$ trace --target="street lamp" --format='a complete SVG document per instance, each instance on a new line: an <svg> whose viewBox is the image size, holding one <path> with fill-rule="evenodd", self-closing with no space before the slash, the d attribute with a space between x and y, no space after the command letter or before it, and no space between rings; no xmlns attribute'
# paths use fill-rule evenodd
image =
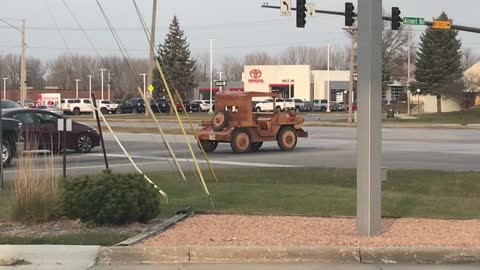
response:
<svg viewBox="0 0 480 270"><path fill-rule="evenodd" d="M87 76L89 79L89 97L87 98L91 99L92 93L92 79L93 75L87 75Z"/></svg>
<svg viewBox="0 0 480 270"><path fill-rule="evenodd" d="M104 97L104 79L103 72L107 70L108 69L100 68L102 69L98 69L101 73L101 98L103 101Z"/></svg>
<svg viewBox="0 0 480 270"><path fill-rule="evenodd" d="M212 87L213 79L213 39L210 39L210 104L209 114L213 114L213 85Z"/></svg>
<svg viewBox="0 0 480 270"><path fill-rule="evenodd" d="M79 79L75 79L76 87L76 99L80 98L79 97L78 92L78 82L82 80Z"/></svg>
<svg viewBox="0 0 480 270"><path fill-rule="evenodd" d="M419 89L416 90L417 94L417 106L418 110L417 110L418 112L416 113L420 114L420 103L419 99L421 90Z"/></svg>
<svg viewBox="0 0 480 270"><path fill-rule="evenodd" d="M8 78L2 78L3 80L3 99L6 99L6 80L8 80Z"/></svg>
<svg viewBox="0 0 480 270"><path fill-rule="evenodd" d="M327 83L327 112L330 112L330 102L331 98L330 83L330 50L331 44L325 44L325 46L327 46Z"/></svg>

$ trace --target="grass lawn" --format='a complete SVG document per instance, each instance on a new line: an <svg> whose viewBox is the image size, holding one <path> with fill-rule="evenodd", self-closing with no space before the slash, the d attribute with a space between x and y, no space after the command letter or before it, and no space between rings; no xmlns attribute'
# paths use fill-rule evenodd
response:
<svg viewBox="0 0 480 270"><path fill-rule="evenodd" d="M217 170L220 183L214 183L207 171L205 174L216 208L212 207L198 180L193 177L193 173L188 173L189 183L179 182L175 173L148 174L169 196L168 203L163 203L161 216L170 217L178 210L191 206L197 210L222 213L327 216L356 216L356 200L355 169L303 168L244 168L242 169L227 169ZM480 172L456 172L413 170L389 170L388 181L382 185L382 216L389 217L445 218L452 219L480 219ZM89 234L64 235L56 237L34 238L0 237L0 244L12 243L95 244L106 245L119 242L128 237L123 235L89 233ZM11 189L0 192L0 222L8 221L11 202Z"/></svg>
<svg viewBox="0 0 480 270"><path fill-rule="evenodd" d="M218 170L220 183L209 182L208 186L217 208L213 209L201 189L198 181L190 176L190 183L180 183L165 175L153 175L153 179L157 179L157 183L169 196L169 203L162 206L164 216L171 216L176 210L192 205L195 209L219 212L231 212L245 214L257 213L274 214L296 214L322 216L354 216L356 212L356 199L355 170L347 169L305 168L271 169L260 168L256 169L240 169ZM395 217L455 218L462 219L475 219L480 217L480 172L458 172L403 170L391 170L388 174L388 182L384 183L382 189L382 216Z"/></svg>
<svg viewBox="0 0 480 270"><path fill-rule="evenodd" d="M413 115L418 117L418 119L408 120L402 120L398 119L394 120L388 120L391 122L397 122L420 123L426 123L449 124L480 124L480 108L475 108L473 109L466 110L462 112L457 112L439 113L427 114Z"/></svg>

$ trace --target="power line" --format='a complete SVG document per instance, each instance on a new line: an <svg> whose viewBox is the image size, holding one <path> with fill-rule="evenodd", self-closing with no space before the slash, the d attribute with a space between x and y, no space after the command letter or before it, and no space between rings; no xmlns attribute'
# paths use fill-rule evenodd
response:
<svg viewBox="0 0 480 270"><path fill-rule="evenodd" d="M61 38L65 46L65 47L70 54L71 54L71 52L67 42L64 36L59 28L53 13L50 8L49 1L50 0L46 0L46 3L47 9L51 18L54 23Z"/></svg>
<svg viewBox="0 0 480 270"><path fill-rule="evenodd" d="M11 24L5 20L1 18L0 17L0 21L1 21L10 26L10 27L15 29L22 33L23 31L19 28Z"/></svg>
<svg viewBox="0 0 480 270"><path fill-rule="evenodd" d="M66 8L74 19L77 24L77 25L82 32L84 36L97 55L99 58L100 56L100 55L90 39L85 31L76 17L74 13L73 13L68 5L65 0L62 0L62 1Z"/></svg>

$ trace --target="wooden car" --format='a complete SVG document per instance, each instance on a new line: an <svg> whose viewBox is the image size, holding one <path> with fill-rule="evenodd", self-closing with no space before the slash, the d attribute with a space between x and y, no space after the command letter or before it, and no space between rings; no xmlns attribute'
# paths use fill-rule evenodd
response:
<svg viewBox="0 0 480 270"><path fill-rule="evenodd" d="M298 137L307 137L308 133L301 128L305 118L296 115L295 111L285 112L252 112L252 99L261 97L272 98L274 100L278 97L278 93L248 92L240 92L226 91L217 93L215 100L215 113L211 121L201 121L202 129L199 133L199 142L206 152L213 152L217 147L219 143L230 143L232 150L236 153L242 153L253 152L259 150L264 141L277 141L281 150L286 151L292 151L296 146Z"/></svg>

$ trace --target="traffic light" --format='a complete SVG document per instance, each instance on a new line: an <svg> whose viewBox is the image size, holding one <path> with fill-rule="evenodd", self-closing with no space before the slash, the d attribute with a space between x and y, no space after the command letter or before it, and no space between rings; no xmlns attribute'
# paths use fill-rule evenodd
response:
<svg viewBox="0 0 480 270"><path fill-rule="evenodd" d="M304 28L306 23L306 14L307 10L306 5L306 0L297 0L296 11L296 24L297 28Z"/></svg>
<svg viewBox="0 0 480 270"><path fill-rule="evenodd" d="M402 19L400 16L401 12L399 8L397 7L392 7L392 11L391 14L392 18L391 24L392 30L397 30L399 29L401 25Z"/></svg>
<svg viewBox="0 0 480 270"><path fill-rule="evenodd" d="M353 26L353 25L355 21L355 17L354 19L355 14L354 12L355 8L353 4L354 3L347 3L349 2L345 3L345 26Z"/></svg>

